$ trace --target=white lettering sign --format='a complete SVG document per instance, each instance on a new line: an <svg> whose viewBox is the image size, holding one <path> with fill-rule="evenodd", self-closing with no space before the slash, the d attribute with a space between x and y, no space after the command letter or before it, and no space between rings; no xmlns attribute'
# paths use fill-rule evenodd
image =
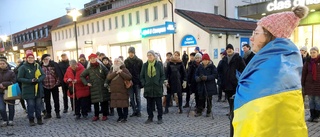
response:
<svg viewBox="0 0 320 137"><path fill-rule="evenodd" d="M274 1L268 4L267 7L267 11L273 11L286 9L300 5L307 6L307 5L320 4L320 0L288 0L282 1L274 0Z"/></svg>

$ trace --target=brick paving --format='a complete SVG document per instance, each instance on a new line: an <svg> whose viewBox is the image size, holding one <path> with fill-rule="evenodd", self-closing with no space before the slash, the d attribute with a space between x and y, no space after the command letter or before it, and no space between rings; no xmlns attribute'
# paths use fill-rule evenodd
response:
<svg viewBox="0 0 320 137"><path fill-rule="evenodd" d="M4 127L0 128L0 137L10 136L19 137L73 137L102 137L137 136L141 137L150 136L180 136L187 137L191 136L208 137L229 137L229 121L226 115L228 111L228 102L215 102L217 98L215 95L213 107L214 119L210 117L205 117L204 113L202 117L193 117L194 113L192 110L189 117L187 117L188 108L184 108L183 114L177 114L178 108L174 106L169 108L170 113L163 116L163 124L160 125L156 124L157 119L156 118L157 113L155 113L154 123L148 124L143 124L147 118L146 105L146 99L142 98L142 117L128 117L128 121L125 123L117 123L117 114L115 110L115 116L109 116L108 121L102 121L92 122L91 119L93 113L89 113L89 119L74 120L73 112L69 109L68 113L61 113L62 118L60 119L55 118L55 114L53 113L53 118L44 121L44 125L31 127L28 125L28 121L26 113L23 110L20 105L16 105L16 112L14 120L14 126L10 127ZM311 123L307 122L310 137L320 137L320 123ZM63 109L61 93L60 95L60 107ZM306 119L309 115L308 109L306 110ZM132 110L129 107L129 113L130 115Z"/></svg>

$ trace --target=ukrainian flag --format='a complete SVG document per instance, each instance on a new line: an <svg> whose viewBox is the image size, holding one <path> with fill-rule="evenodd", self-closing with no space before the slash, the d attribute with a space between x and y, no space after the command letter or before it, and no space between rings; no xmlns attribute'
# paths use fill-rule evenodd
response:
<svg viewBox="0 0 320 137"><path fill-rule="evenodd" d="M302 65L301 56L296 46L288 39L281 38L277 38L269 43L257 53L247 66L239 78L239 81L234 102L234 115L233 124L235 137L308 137L308 132L305 121L304 106L301 90L301 83Z"/></svg>

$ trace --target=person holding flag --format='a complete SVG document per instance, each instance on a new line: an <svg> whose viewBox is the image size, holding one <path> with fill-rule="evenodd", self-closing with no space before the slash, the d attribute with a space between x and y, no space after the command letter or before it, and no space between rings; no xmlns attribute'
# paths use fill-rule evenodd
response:
<svg viewBox="0 0 320 137"><path fill-rule="evenodd" d="M297 47L289 38L294 30L299 24L299 21L307 15L309 10L304 6L296 6L292 11L273 14L265 17L258 21L257 26L250 39L253 49L256 54L249 63L240 76L234 102L234 117L233 121L234 133L234 137L246 137L250 136L267 137L275 136L280 137L308 137L308 131L305 121L304 106L301 89L301 82L302 66L301 55Z"/></svg>
<svg viewBox="0 0 320 137"><path fill-rule="evenodd" d="M39 64L35 62L35 58L31 50L26 52L27 53L26 57L27 61L19 68L17 77L18 81L22 83L22 89L21 87L22 93L22 98L26 100L27 104L27 110L29 121L30 126L35 126L34 117L34 113L35 113L37 120L37 124L42 125L41 111L42 109L42 97L44 97L44 93L42 83L45 77L45 75L41 69Z"/></svg>

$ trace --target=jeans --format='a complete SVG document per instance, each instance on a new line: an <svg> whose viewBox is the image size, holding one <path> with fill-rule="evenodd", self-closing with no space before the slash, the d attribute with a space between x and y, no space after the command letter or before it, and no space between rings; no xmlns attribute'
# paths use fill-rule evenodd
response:
<svg viewBox="0 0 320 137"><path fill-rule="evenodd" d="M133 87L129 89L130 91L129 90L130 96L130 104L133 110L133 113L140 113L141 107L141 98L140 93L141 95L141 90L139 86L140 85L133 85Z"/></svg>
<svg viewBox="0 0 320 137"><path fill-rule="evenodd" d="M51 93L54 101L55 112L58 113L60 112L59 96L59 91L57 86L51 89L48 89L44 88L44 98L47 114L51 114Z"/></svg>
<svg viewBox="0 0 320 137"><path fill-rule="evenodd" d="M68 101L69 101L67 93L68 89L68 85L67 84L64 86L60 86L62 87L63 95L63 100L64 110L68 110ZM71 103L71 109L73 107L72 102L70 99Z"/></svg>
<svg viewBox="0 0 320 137"><path fill-rule="evenodd" d="M34 112L35 114L37 119L40 119L41 117L41 110L42 104L41 106L42 101L40 97L36 97L33 99L26 99L27 104L27 108L28 118L30 119L34 119Z"/></svg>
<svg viewBox="0 0 320 137"><path fill-rule="evenodd" d="M126 108L117 108L117 112L120 119L127 119L128 113L128 107L124 107Z"/></svg>
<svg viewBox="0 0 320 137"><path fill-rule="evenodd" d="M310 109L314 109L320 111L320 96L312 96L308 95L309 101L309 107Z"/></svg>
<svg viewBox="0 0 320 137"><path fill-rule="evenodd" d="M103 114L103 116L107 116L108 114L108 101L106 101L102 102L94 103L94 116L98 117L99 115L99 105L100 103L101 110Z"/></svg>
<svg viewBox="0 0 320 137"><path fill-rule="evenodd" d="M3 120L4 121L8 121L8 118L6 110L6 106L8 105L9 111L9 121L13 121L14 116L15 112L15 107L14 109L15 100L6 101L9 103L12 103L10 104L5 103L3 98L4 94L0 94L0 110L1 116Z"/></svg>
<svg viewBox="0 0 320 137"><path fill-rule="evenodd" d="M162 104L161 97L146 97L147 101L147 107L148 119L153 119L154 115L153 116L153 111L156 103L158 114L158 120L162 120L163 111L162 106ZM167 104L166 106L168 106Z"/></svg>
<svg viewBox="0 0 320 137"><path fill-rule="evenodd" d="M90 97L84 97L77 99L76 97L75 104L75 114L79 116L82 114L82 116L88 116L88 108L90 105L89 103ZM81 109L81 113L80 115L80 111Z"/></svg>

